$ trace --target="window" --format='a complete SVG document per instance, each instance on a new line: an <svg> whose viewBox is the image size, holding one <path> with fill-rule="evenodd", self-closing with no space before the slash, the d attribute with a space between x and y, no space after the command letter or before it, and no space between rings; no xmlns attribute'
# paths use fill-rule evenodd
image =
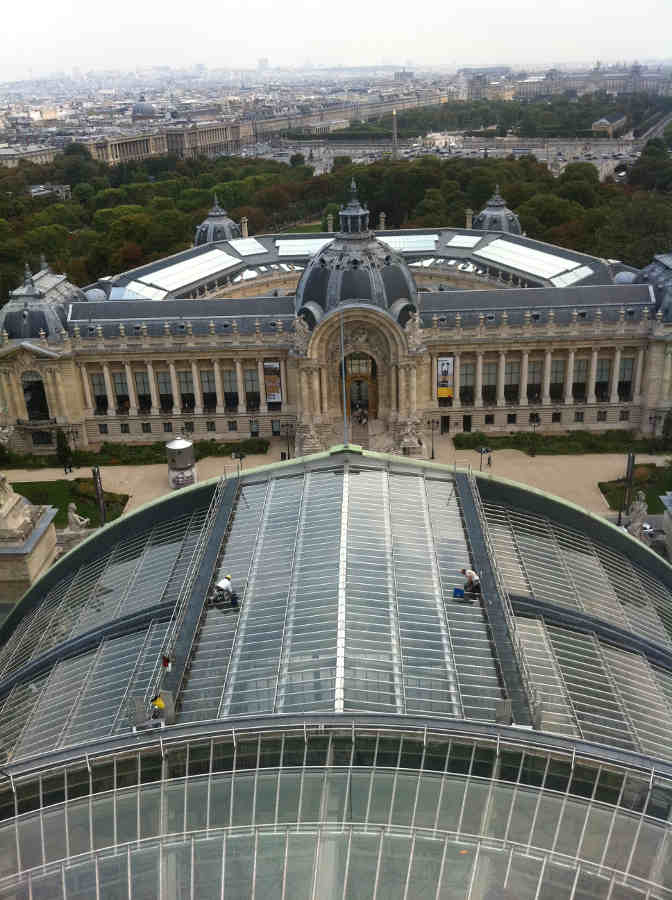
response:
<svg viewBox="0 0 672 900"><path fill-rule="evenodd" d="M215 427L215 422L213 421L207 421L206 424L206 430L209 432L215 432L216 428Z"/></svg>
<svg viewBox="0 0 672 900"><path fill-rule="evenodd" d="M185 433L188 432L193 433L194 431L194 422L192 421L185 421L183 427Z"/></svg>
<svg viewBox="0 0 672 900"><path fill-rule="evenodd" d="M629 410L625 409L623 409L619 411L619 421L624 422L625 422L629 421L630 417L630 415Z"/></svg>
<svg viewBox="0 0 672 900"><path fill-rule="evenodd" d="M517 403L519 398L520 368L520 362L517 360L507 360L505 363L505 382L504 389L505 399L507 403Z"/></svg>
<svg viewBox="0 0 672 900"><path fill-rule="evenodd" d="M177 373L178 385L180 396L181 406L184 411L193 411L195 404L195 398L192 372L189 370L179 370Z"/></svg>
<svg viewBox="0 0 672 900"><path fill-rule="evenodd" d="M626 357L621 359L618 386L618 393L620 401L628 401L632 399L632 383L635 358Z"/></svg>
<svg viewBox="0 0 672 900"><path fill-rule="evenodd" d="M460 398L462 405L472 406L474 402L475 366L472 361L461 364L460 379Z"/></svg>
<svg viewBox="0 0 672 900"><path fill-rule="evenodd" d="M95 407L95 414L105 414L108 409L108 401L104 377L102 373L93 373L91 376L91 384Z"/></svg>
<svg viewBox="0 0 672 900"><path fill-rule="evenodd" d="M129 407L129 397L126 376L124 372L113 372L112 377L117 408L118 411L124 413L128 411Z"/></svg>
<svg viewBox="0 0 672 900"><path fill-rule="evenodd" d="M244 371L244 383L246 398L246 407L248 411L258 410L260 403L260 396L258 372L256 368L246 368Z"/></svg>
<svg viewBox="0 0 672 900"><path fill-rule="evenodd" d="M32 443L35 447L52 445L53 441L52 433L48 431L34 431L32 434Z"/></svg>
<svg viewBox="0 0 672 900"><path fill-rule="evenodd" d="M173 429L172 423L168 422L164 422L163 425L163 429L164 433L171 433Z"/></svg>
<svg viewBox="0 0 672 900"><path fill-rule="evenodd" d="M136 372L134 375L137 395L139 408L142 411L149 411L151 408L151 396L149 380L147 372Z"/></svg>
<svg viewBox="0 0 672 900"><path fill-rule="evenodd" d="M586 357L581 359L575 359L574 368L572 393L574 401L581 402L585 402L586 398L586 392L589 361Z"/></svg>
<svg viewBox="0 0 672 900"><path fill-rule="evenodd" d="M543 360L530 360L528 366L528 374L527 397L528 401L534 403L541 402L542 381L543 373Z"/></svg>
<svg viewBox="0 0 672 900"><path fill-rule="evenodd" d="M598 401L607 401L609 398L609 385L611 369L611 359L598 359L596 370L595 395Z"/></svg>
<svg viewBox="0 0 672 900"><path fill-rule="evenodd" d="M123 421L120 425L120 430L122 434L126 434L130 433L130 427L129 423L125 423Z"/></svg>
<svg viewBox="0 0 672 900"><path fill-rule="evenodd" d="M215 410L217 405L216 386L214 374L214 370L200 370L200 379L203 398L203 406L206 411Z"/></svg>
<svg viewBox="0 0 672 900"><path fill-rule="evenodd" d="M507 415L507 424L516 424L517 420L517 415L514 413L510 413L508 414Z"/></svg>
<svg viewBox="0 0 672 900"><path fill-rule="evenodd" d="M224 369L222 372L222 378L226 411L234 411L238 409L239 401L236 376L235 370L231 369Z"/></svg>
<svg viewBox="0 0 672 900"><path fill-rule="evenodd" d="M561 423L562 419L562 413L559 411L555 411L553 412L552 413L552 423Z"/></svg>
<svg viewBox="0 0 672 900"><path fill-rule="evenodd" d="M578 423L583 423L584 421L584 412L582 411L576 411L574 417L574 421Z"/></svg>
<svg viewBox="0 0 672 900"><path fill-rule="evenodd" d="M485 419L484 421L485 425L494 425L495 423L495 418L494 414L487 414L485 415Z"/></svg>
<svg viewBox="0 0 672 900"><path fill-rule="evenodd" d="M565 359L557 359L553 358L551 362L550 383L550 395L552 400L556 402L562 399L564 387L565 373L567 363Z"/></svg>
<svg viewBox="0 0 672 900"><path fill-rule="evenodd" d="M238 425L237 420L229 420L227 423L227 427L229 432L236 432L238 429Z"/></svg>
<svg viewBox="0 0 672 900"><path fill-rule="evenodd" d="M529 415L529 424L535 425L539 425L541 421L539 413L535 412L531 412Z"/></svg>
<svg viewBox="0 0 672 900"><path fill-rule="evenodd" d="M108 434L108 425L104 423L99 423L98 428L99 433L102 434Z"/></svg>
<svg viewBox="0 0 672 900"><path fill-rule="evenodd" d="M483 402L491 404L496 401L497 367L497 362L488 362L483 364L482 397Z"/></svg>
<svg viewBox="0 0 672 900"><path fill-rule="evenodd" d="M258 436L260 427L259 425L259 421L255 419L250 420L250 436Z"/></svg>
<svg viewBox="0 0 672 900"><path fill-rule="evenodd" d="M607 420L607 411L605 410L598 410L597 413L597 421L600 422L606 422Z"/></svg>
<svg viewBox="0 0 672 900"><path fill-rule="evenodd" d="M150 422L143 422L141 426L142 432L145 433L151 433L152 431L152 426Z"/></svg>
<svg viewBox="0 0 672 900"><path fill-rule="evenodd" d="M173 402L172 390L169 371L160 371L156 373L156 377L160 401L161 413L172 412Z"/></svg>
<svg viewBox="0 0 672 900"><path fill-rule="evenodd" d="M280 427L280 420L271 420L271 431L273 436L279 436L281 432Z"/></svg>

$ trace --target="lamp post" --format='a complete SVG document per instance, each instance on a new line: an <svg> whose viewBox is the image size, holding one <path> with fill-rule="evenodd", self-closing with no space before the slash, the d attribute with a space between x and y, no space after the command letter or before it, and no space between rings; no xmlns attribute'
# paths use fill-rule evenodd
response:
<svg viewBox="0 0 672 900"><path fill-rule="evenodd" d="M532 425L533 433L533 442L531 450L531 455L534 456L536 455L536 429L540 422L540 418L539 413L533 411L530 415L530 424Z"/></svg>
<svg viewBox="0 0 672 900"><path fill-rule="evenodd" d="M427 425L431 430L431 460L435 459L435 455L434 434L435 430L440 424L437 418L431 417L427 419Z"/></svg>
<svg viewBox="0 0 672 900"><path fill-rule="evenodd" d="M281 433L286 437L287 443L287 459L291 459L290 439L295 436L295 428L294 423L290 422L286 422L281 424Z"/></svg>

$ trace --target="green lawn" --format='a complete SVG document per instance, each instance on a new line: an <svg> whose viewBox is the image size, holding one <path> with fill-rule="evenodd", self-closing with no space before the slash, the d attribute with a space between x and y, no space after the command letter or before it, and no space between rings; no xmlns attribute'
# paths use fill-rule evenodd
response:
<svg viewBox="0 0 672 900"><path fill-rule="evenodd" d="M100 525L100 519L93 481L91 478L79 478L71 481L65 479L45 482L14 482L12 486L16 492L27 498L32 503L38 505L50 505L58 508L58 513L54 521L57 528L67 528L67 510L69 502L75 502L78 514L90 519L92 528ZM105 491L104 495L108 522L120 516L128 499L128 495Z"/></svg>
<svg viewBox="0 0 672 900"><path fill-rule="evenodd" d="M660 495L672 490L672 468L667 466L637 466L632 493L633 498L637 490L644 490L649 513L653 514L662 513L664 508L659 498ZM597 483L611 509L620 511L625 489L625 483L622 479L616 481Z"/></svg>

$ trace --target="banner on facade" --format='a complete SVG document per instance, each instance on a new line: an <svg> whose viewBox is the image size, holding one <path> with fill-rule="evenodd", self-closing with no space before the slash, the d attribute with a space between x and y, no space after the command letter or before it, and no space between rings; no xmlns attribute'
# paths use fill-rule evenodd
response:
<svg viewBox="0 0 672 900"><path fill-rule="evenodd" d="M280 360L264 360L263 366L264 368L264 377L266 400L267 402L278 403L282 402L282 391L280 367Z"/></svg>
<svg viewBox="0 0 672 900"><path fill-rule="evenodd" d="M437 398L453 398L454 392L454 357L439 357L437 360Z"/></svg>

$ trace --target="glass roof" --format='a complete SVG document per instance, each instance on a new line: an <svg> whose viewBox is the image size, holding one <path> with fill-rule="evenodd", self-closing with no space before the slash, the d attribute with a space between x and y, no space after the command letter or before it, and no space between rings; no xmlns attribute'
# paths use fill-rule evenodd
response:
<svg viewBox="0 0 672 900"><path fill-rule="evenodd" d="M445 243L449 246L454 247L471 248L477 245L483 238L483 236L459 235L454 235Z"/></svg>
<svg viewBox="0 0 672 900"><path fill-rule="evenodd" d="M167 291L173 291L208 277L227 270L239 264L240 260L218 249L212 249L206 252L201 253L181 262L166 266L144 276L144 280Z"/></svg>
<svg viewBox="0 0 672 900"><path fill-rule="evenodd" d="M481 608L452 599L453 588L464 582L458 569L469 564L470 555L452 480L427 480L420 474L392 474L378 468L342 467L277 478L244 487L219 571L231 574L242 604L237 625L220 609L208 608L203 632L206 637L196 649L178 720L317 710L390 712L493 720L495 705L501 694L488 631ZM192 674L207 671L209 677L201 683Z"/></svg>
<svg viewBox="0 0 672 900"><path fill-rule="evenodd" d="M315 238L313 239L307 238L292 240L276 240L276 244L279 257L296 256L312 256L333 240L333 238Z"/></svg>
<svg viewBox="0 0 672 900"><path fill-rule="evenodd" d="M165 298L167 291L147 284L139 280L129 282L125 289L127 293L131 292L136 295L142 298L152 300L161 300ZM148 279L151 283L151 275Z"/></svg>
<svg viewBox="0 0 672 900"><path fill-rule="evenodd" d="M384 233L378 237L384 243L391 247L394 251L421 252L430 252L435 250L438 239L438 234L413 234L393 235Z"/></svg>
<svg viewBox="0 0 672 900"><path fill-rule="evenodd" d="M237 239L231 240L227 244L242 256L261 254L267 253L266 248L259 241L254 238L241 238Z"/></svg>
<svg viewBox="0 0 672 900"><path fill-rule="evenodd" d="M563 272L577 268L579 264L576 260L537 250L502 238L493 241L474 251L474 255L526 273L549 279Z"/></svg>
<svg viewBox="0 0 672 900"><path fill-rule="evenodd" d="M556 287L566 287L592 275L593 271L589 266L580 266L579 268L567 273L551 278L551 283Z"/></svg>

